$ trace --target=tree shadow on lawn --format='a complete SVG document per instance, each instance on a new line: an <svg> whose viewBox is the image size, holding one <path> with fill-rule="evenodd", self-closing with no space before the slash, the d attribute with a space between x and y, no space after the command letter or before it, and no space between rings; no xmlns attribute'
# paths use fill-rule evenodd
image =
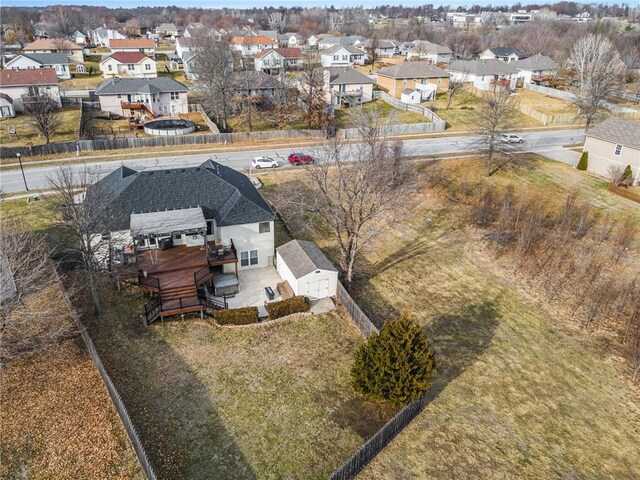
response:
<svg viewBox="0 0 640 480"><path fill-rule="evenodd" d="M141 296L103 290L104 316L99 319L92 317L85 321L103 362L122 398L153 466L159 478L188 478L193 479L228 478L257 479L256 474L225 427L209 397L207 389L191 366L159 335L154 326L145 327L140 324Z"/></svg>

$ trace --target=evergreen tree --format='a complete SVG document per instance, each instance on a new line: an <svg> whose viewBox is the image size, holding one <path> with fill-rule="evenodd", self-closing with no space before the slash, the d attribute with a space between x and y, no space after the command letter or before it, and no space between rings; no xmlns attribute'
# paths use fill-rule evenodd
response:
<svg viewBox="0 0 640 480"><path fill-rule="evenodd" d="M400 318L384 325L380 333L372 335L365 344L360 347L355 356L355 361L351 371L352 383L355 390L369 399L397 407L408 404L424 395L432 385L431 379L435 371L435 357L430 348L428 339L421 329L405 311Z"/></svg>
<svg viewBox="0 0 640 480"><path fill-rule="evenodd" d="M588 167L588 152L584 151L581 156L576 168L582 171L586 171Z"/></svg>
<svg viewBox="0 0 640 480"><path fill-rule="evenodd" d="M632 169L630 165L627 165L621 177L621 182L624 184L630 185L632 182L633 178L633 174Z"/></svg>

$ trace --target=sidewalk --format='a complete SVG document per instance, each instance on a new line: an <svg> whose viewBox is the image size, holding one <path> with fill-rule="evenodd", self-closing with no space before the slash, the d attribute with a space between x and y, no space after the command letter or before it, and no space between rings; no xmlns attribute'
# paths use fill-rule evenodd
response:
<svg viewBox="0 0 640 480"><path fill-rule="evenodd" d="M532 150L533 152L553 160L574 166L576 166L580 158L581 153L565 148L561 146L551 147Z"/></svg>

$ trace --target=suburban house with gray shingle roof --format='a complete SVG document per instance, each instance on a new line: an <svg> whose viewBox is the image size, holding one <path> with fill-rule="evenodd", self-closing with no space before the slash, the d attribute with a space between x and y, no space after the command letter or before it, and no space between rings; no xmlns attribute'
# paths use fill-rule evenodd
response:
<svg viewBox="0 0 640 480"><path fill-rule="evenodd" d="M623 170L629 165L633 173L633 185L640 185L640 122L616 117L609 117L596 126L589 129L586 135L583 151L588 152L588 170L602 176L611 177L612 169Z"/></svg>
<svg viewBox="0 0 640 480"><path fill-rule="evenodd" d="M427 41L417 40L406 44L406 49L407 59L411 60L412 59L429 61L435 64L446 64L450 63L452 56L452 52L448 47Z"/></svg>
<svg viewBox="0 0 640 480"><path fill-rule="evenodd" d="M188 113L188 105L187 94L189 90L187 86L169 77L157 77L153 78L115 78L104 81L96 89L96 95L99 99L101 110L122 116L138 114L144 117L152 117L164 115L177 115L183 113Z"/></svg>
<svg viewBox="0 0 640 480"><path fill-rule="evenodd" d="M250 180L243 173L210 160L196 167L138 171L124 166L118 168L89 187L76 201L91 202L92 230L110 239L110 258L121 260L124 265L135 263L140 285L159 294L160 299L166 303L182 299L198 299L198 289L206 284L213 289L217 277L226 289L238 285L239 272L274 265L274 226L275 214Z"/></svg>
<svg viewBox="0 0 640 480"><path fill-rule="evenodd" d="M368 76L350 67L344 68L333 68L324 70L324 81L325 101L330 105L336 108L357 106L363 103L371 101L373 97L373 86L375 82Z"/></svg>
<svg viewBox="0 0 640 480"><path fill-rule="evenodd" d="M5 64L4 68L14 70L27 69L54 68L59 79L71 79L69 64L69 60L67 55L63 53L23 53L18 55Z"/></svg>
<svg viewBox="0 0 640 480"><path fill-rule="evenodd" d="M517 60L510 63L518 72L518 77L524 80L524 82L531 83L535 77L542 77L554 75L557 73L558 69L557 63L547 56L541 54L537 54L522 60Z"/></svg>
<svg viewBox="0 0 640 480"><path fill-rule="evenodd" d="M494 59L492 60L458 60L451 63L447 69L451 76L451 80L460 81L466 83L470 83L479 90L488 91L498 87L502 88L506 87L510 90L515 90L518 77L518 70L513 66L513 62L509 63L499 60Z"/></svg>
<svg viewBox="0 0 640 480"><path fill-rule="evenodd" d="M518 60L526 59L527 55L519 49L510 47L495 47L484 50L479 56L479 59L484 60L498 60L509 63Z"/></svg>
<svg viewBox="0 0 640 480"><path fill-rule="evenodd" d="M320 51L320 57L322 66L326 68L335 67L349 67L355 64L364 65L365 61L365 52L353 46L347 45L336 45Z"/></svg>
<svg viewBox="0 0 640 480"><path fill-rule="evenodd" d="M408 89L420 91L423 99L433 95L437 92L446 92L448 88L449 73L437 67L428 61L412 61L410 62L404 62L388 67L383 68L377 71L377 82L380 87L396 99L401 99L402 93Z"/></svg>

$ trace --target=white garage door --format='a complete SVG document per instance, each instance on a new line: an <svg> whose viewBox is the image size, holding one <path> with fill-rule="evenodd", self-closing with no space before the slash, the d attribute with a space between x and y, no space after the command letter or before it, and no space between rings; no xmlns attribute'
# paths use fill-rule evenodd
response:
<svg viewBox="0 0 640 480"><path fill-rule="evenodd" d="M325 298L329 296L329 279L321 279L311 282L307 282L307 291L306 296L313 298Z"/></svg>

